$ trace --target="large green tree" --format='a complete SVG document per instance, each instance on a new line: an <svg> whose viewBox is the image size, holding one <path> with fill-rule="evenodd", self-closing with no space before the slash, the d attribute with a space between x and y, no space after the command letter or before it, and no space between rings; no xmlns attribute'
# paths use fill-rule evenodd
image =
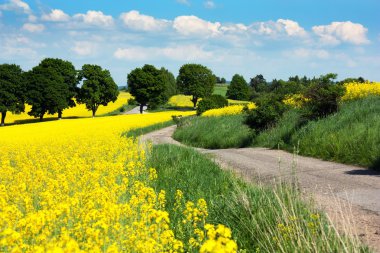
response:
<svg viewBox="0 0 380 253"><path fill-rule="evenodd" d="M170 81L171 77L170 76L171 73L164 69L158 69L151 65L145 65L141 68L137 68L133 70L129 73L127 78L128 88L129 92L134 96L136 100L140 105L140 113L144 112L143 111L143 106L151 104L154 106L161 104L166 103L169 97L169 94L175 92Z"/></svg>
<svg viewBox="0 0 380 253"><path fill-rule="evenodd" d="M106 106L110 102L115 102L119 94L118 87L111 76L110 72L108 70L104 70L98 65L85 64L79 72L78 80L83 80L83 83L81 87L78 92L77 99L78 103L85 104L87 109L92 111L92 116L95 117L96 111L100 105Z"/></svg>
<svg viewBox="0 0 380 253"><path fill-rule="evenodd" d="M215 76L210 69L202 65L198 64L184 64L180 69L179 74L177 78L177 86L180 91L186 95L191 95L192 97L191 101L193 102L195 109L198 99L201 98L210 96L213 92L214 86L216 82Z"/></svg>
<svg viewBox="0 0 380 253"><path fill-rule="evenodd" d="M57 108L58 118L61 119L63 110L69 107L75 107L75 103L74 99L75 95L76 97L78 80L77 77L77 72L75 68L71 62L60 59L46 58L39 64L43 67L48 68L52 68L63 78L64 84L63 89L60 91L63 99L61 106Z"/></svg>
<svg viewBox="0 0 380 253"><path fill-rule="evenodd" d="M5 118L8 110L13 113L18 113L23 112L25 108L24 104L25 100L25 95L24 97L25 89L24 91L25 85L24 78L22 69L18 65L12 64L0 64L0 102L1 122L1 126L4 126Z"/></svg>
<svg viewBox="0 0 380 253"><path fill-rule="evenodd" d="M229 99L240 100L248 100L249 98L249 87L246 81L243 76L236 74L235 74L232 79L230 84L228 87L226 95Z"/></svg>
<svg viewBox="0 0 380 253"><path fill-rule="evenodd" d="M32 107L31 111L28 114L35 117L39 117L41 122L45 114L53 114L58 113L58 118L62 118L62 111L67 108L75 106L75 103L73 99L76 93L77 78L75 69L71 62L65 61L60 59L46 58L40 62L40 64L27 73L26 77L27 81L26 89L27 88L26 96L28 105L29 103Z"/></svg>

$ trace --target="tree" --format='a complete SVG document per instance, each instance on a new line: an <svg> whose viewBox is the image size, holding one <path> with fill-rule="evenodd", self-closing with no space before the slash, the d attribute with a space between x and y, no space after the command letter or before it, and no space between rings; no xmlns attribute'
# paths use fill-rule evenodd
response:
<svg viewBox="0 0 380 253"><path fill-rule="evenodd" d="M111 76L110 72L108 70L104 70L98 65L85 64L79 72L78 80L83 80L82 86L79 90L77 97L77 101L80 103L85 104L87 109L92 111L92 116L95 117L96 111L100 105L106 106L110 102L115 102L119 94L118 87Z"/></svg>
<svg viewBox="0 0 380 253"><path fill-rule="evenodd" d="M228 87L226 95L229 99L242 100L248 100L249 96L249 88L247 83L243 76L236 74L235 74L232 79L230 84Z"/></svg>
<svg viewBox="0 0 380 253"><path fill-rule="evenodd" d="M27 81L26 102L32 106L31 110L28 114L35 117L39 117L41 122L46 113L51 114L59 113L59 118L61 118L63 109L75 106L73 99L75 94L77 81L75 68L73 66L70 62L59 59L49 58L42 60L40 64L27 73L26 77Z"/></svg>
<svg viewBox="0 0 380 253"><path fill-rule="evenodd" d="M223 76L220 81L223 85L224 84L226 83L226 80Z"/></svg>
<svg viewBox="0 0 380 253"><path fill-rule="evenodd" d="M198 99L209 96L213 93L214 86L216 81L214 76L211 70L206 67L199 64L185 64L180 68L178 77L177 78L177 85L180 91L187 95L191 95L192 97L191 101L193 102L195 109Z"/></svg>
<svg viewBox="0 0 380 253"><path fill-rule="evenodd" d="M78 80L77 77L77 72L75 68L71 62L60 59L46 58L39 64L43 67L48 68L52 68L61 75L64 81L65 86L62 87L64 88L60 91L63 98L61 105L57 109L58 115L58 119L62 119L62 111L67 108L76 106L74 99L78 90L77 89Z"/></svg>
<svg viewBox="0 0 380 253"><path fill-rule="evenodd" d="M130 72L128 76L128 88L130 93L134 96L136 100L140 105L140 113L143 113L143 106L148 105L152 103L155 105L166 103L169 97L168 98L169 89L171 85L169 80L170 78L167 70L163 69L160 70L151 65L145 65L141 68L137 68Z"/></svg>
<svg viewBox="0 0 380 253"><path fill-rule="evenodd" d="M254 90L254 91L258 93L265 92L266 92L268 87L267 88L267 83L263 75L259 74L260 75L256 75L253 79L252 77L250 81L250 85Z"/></svg>
<svg viewBox="0 0 380 253"><path fill-rule="evenodd" d="M177 94L177 85L176 80L173 74L168 70L162 67L160 71L162 72L164 76L166 89L165 90L166 97L169 98Z"/></svg>
<svg viewBox="0 0 380 253"><path fill-rule="evenodd" d="M13 64L0 64L0 102L1 122L1 126L4 126L5 119L7 111L14 113L19 113L23 112L25 108L24 104L25 100L24 80L23 73L22 69L17 65Z"/></svg>

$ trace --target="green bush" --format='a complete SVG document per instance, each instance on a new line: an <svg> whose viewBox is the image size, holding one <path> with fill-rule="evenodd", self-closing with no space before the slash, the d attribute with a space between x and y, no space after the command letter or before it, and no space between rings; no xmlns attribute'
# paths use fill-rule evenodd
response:
<svg viewBox="0 0 380 253"><path fill-rule="evenodd" d="M263 96L256 100L255 101L257 108L253 110L247 110L246 113L245 124L246 124L257 132L264 130L274 125L280 118L285 111L286 107L282 102L279 95L271 94Z"/></svg>
<svg viewBox="0 0 380 253"><path fill-rule="evenodd" d="M137 105L137 101L133 98L129 98L131 99L128 99L127 103L129 104L127 105Z"/></svg>
<svg viewBox="0 0 380 253"><path fill-rule="evenodd" d="M197 110L197 115L200 115L204 112L211 109L220 108L224 107L228 105L228 100L223 97L223 96L215 94L205 98L198 103Z"/></svg>
<svg viewBox="0 0 380 253"><path fill-rule="evenodd" d="M304 94L306 101L303 107L303 117L308 120L312 120L320 118L325 117L338 111L339 104L340 98L344 95L345 89L342 85L336 84L331 80L336 78L336 74L328 74L321 77L306 90Z"/></svg>

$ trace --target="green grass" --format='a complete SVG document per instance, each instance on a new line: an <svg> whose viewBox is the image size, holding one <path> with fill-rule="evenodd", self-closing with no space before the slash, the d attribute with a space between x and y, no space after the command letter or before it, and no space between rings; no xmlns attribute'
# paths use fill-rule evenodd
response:
<svg viewBox="0 0 380 253"><path fill-rule="evenodd" d="M242 123L243 121L243 115L231 115L233 116L209 117L194 117L186 121L183 126L177 129L172 137L181 142L190 146L214 149L241 147L249 146L252 138L250 129Z"/></svg>
<svg viewBox="0 0 380 253"><path fill-rule="evenodd" d="M261 133L252 143L256 146L263 146L271 148L275 148L279 147L290 151L297 147L300 154L324 159L376 169L380 169L380 97L369 97L369 98L348 102L342 105L339 112L326 118L315 121L312 121L301 127L297 125L300 115L298 111L291 111L285 114L276 126Z"/></svg>
<svg viewBox="0 0 380 253"><path fill-rule="evenodd" d="M226 97L227 89L228 89L228 85L222 84L216 84L214 87L214 89L213 94L220 95L224 97Z"/></svg>
<svg viewBox="0 0 380 253"><path fill-rule="evenodd" d="M132 129L127 132L124 133L124 136L129 137L133 137L135 138L141 135L151 132L167 127L171 126L175 124L173 120L169 120L171 121L168 121L152 125L145 127Z"/></svg>
<svg viewBox="0 0 380 253"><path fill-rule="evenodd" d="M137 106L135 105L130 105L126 104L121 107L111 112L105 114L97 115L95 116L98 117L109 116L113 116L123 114L123 113L128 111L131 110Z"/></svg>
<svg viewBox="0 0 380 253"><path fill-rule="evenodd" d="M183 190L185 200L196 202L199 198L203 198L207 201L209 214L207 222L213 224L223 224L231 228L234 237L237 241L240 249L245 249L249 252L369 252L366 248L360 246L356 238L347 238L339 236L326 220L323 215L314 210L312 206L303 202L298 192L289 186L281 185L276 187L266 188L246 183L228 172L222 170L208 158L192 149L169 145L153 146L152 154L148 157L148 165L157 168L158 178L154 185L157 191L165 190L167 198L166 209L169 213L172 228L178 238L185 241L189 238L181 238L181 228L182 218L174 208L175 193L177 189ZM320 215L320 218L316 218L316 214Z"/></svg>

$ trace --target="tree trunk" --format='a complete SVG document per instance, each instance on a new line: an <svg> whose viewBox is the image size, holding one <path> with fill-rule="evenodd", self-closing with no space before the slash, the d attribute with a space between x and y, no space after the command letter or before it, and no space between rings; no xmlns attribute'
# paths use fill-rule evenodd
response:
<svg viewBox="0 0 380 253"><path fill-rule="evenodd" d="M41 119L39 119L41 123L43 121L44 113L41 113L39 118Z"/></svg>
<svg viewBox="0 0 380 253"><path fill-rule="evenodd" d="M58 120L61 120L62 118L62 112L60 109L58 112Z"/></svg>
<svg viewBox="0 0 380 253"><path fill-rule="evenodd" d="M145 105L141 104L140 105L140 114L143 114L143 106Z"/></svg>
<svg viewBox="0 0 380 253"><path fill-rule="evenodd" d="M1 117L1 126L4 126L6 114L8 112L5 111L0 113L2 114Z"/></svg>
<svg viewBox="0 0 380 253"><path fill-rule="evenodd" d="M199 97L193 96L192 100L190 101L192 101L194 106L194 111L196 108L196 106L198 98Z"/></svg>

